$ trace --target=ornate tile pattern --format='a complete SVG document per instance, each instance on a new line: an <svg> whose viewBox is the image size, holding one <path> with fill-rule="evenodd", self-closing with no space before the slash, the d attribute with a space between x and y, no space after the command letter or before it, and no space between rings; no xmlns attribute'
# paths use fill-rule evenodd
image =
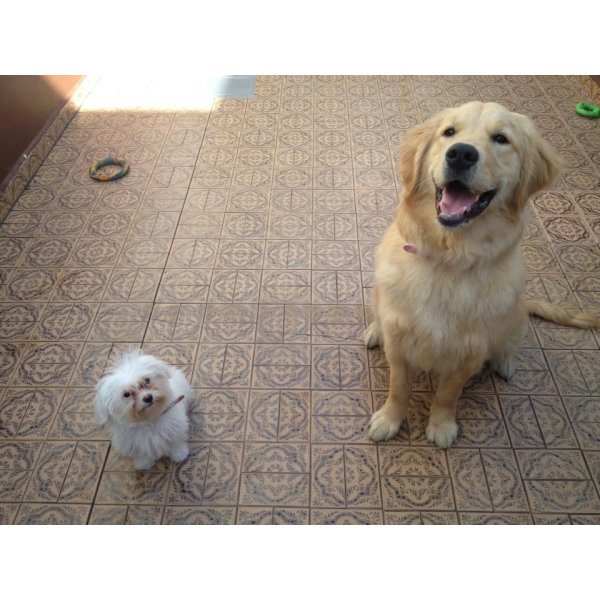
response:
<svg viewBox="0 0 600 600"><path fill-rule="evenodd" d="M598 93L591 81L573 77L260 76L252 97L219 99L203 110L86 110L96 90L48 148L10 197L11 212L1 200L0 247L0 524L600 524L600 335L532 319L518 356L517 372L509 383L484 370L466 385L458 412L459 436L454 447L444 452L428 443L424 434L434 382L422 373L414 381L408 419L395 439L375 445L365 434L371 413L385 402L390 373L382 350L365 350L361 336L371 314L374 254L385 228L392 222L401 185L396 172L398 146L408 130L439 109L473 99L497 101L530 116L564 160L565 173L553 188L533 198L523 247L527 265L527 295L578 310L600 310L600 121L583 120L573 112L574 103ZM190 458L178 465L163 458L151 470L139 472L111 450L108 430L95 422L94 386L112 359L131 347L143 348L184 370L196 392L190 415ZM122 180L99 184L86 175L90 161L112 153L128 157L132 171Z"/></svg>

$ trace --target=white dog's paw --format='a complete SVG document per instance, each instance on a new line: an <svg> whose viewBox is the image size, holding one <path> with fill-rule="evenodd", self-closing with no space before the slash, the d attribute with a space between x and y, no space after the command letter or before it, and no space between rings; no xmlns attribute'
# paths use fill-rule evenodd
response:
<svg viewBox="0 0 600 600"><path fill-rule="evenodd" d="M189 454L189 449L187 444L183 444L176 447L171 451L170 456L171 460L175 462L182 462L188 458Z"/></svg>
<svg viewBox="0 0 600 600"><path fill-rule="evenodd" d="M388 440L394 437L398 432L405 417L399 416L391 415L382 408L375 412L372 416L369 422L368 437L375 442Z"/></svg>
<svg viewBox="0 0 600 600"><path fill-rule="evenodd" d="M376 330L375 322L372 322L367 328L364 334L364 343L367 348L373 348L377 347L381 345L381 339L380 332Z"/></svg>
<svg viewBox="0 0 600 600"><path fill-rule="evenodd" d="M435 425L430 421L426 429L426 436L428 441L436 444L441 448L449 448L457 438L458 434L458 424L454 421L445 421L436 425Z"/></svg>
<svg viewBox="0 0 600 600"><path fill-rule="evenodd" d="M148 470L152 468L156 462L156 460L154 459L148 459L145 458L141 459L134 459L134 469L137 470Z"/></svg>
<svg viewBox="0 0 600 600"><path fill-rule="evenodd" d="M498 374L501 378L508 381L515 374L517 367L517 363L514 357L508 357L510 358L499 359L501 360L495 359L491 361L491 366L494 372Z"/></svg>

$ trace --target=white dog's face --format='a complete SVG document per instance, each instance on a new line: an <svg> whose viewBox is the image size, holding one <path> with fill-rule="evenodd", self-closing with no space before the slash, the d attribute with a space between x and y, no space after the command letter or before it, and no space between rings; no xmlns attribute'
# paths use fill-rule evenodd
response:
<svg viewBox="0 0 600 600"><path fill-rule="evenodd" d="M151 356L131 353L123 356L114 369L102 378L96 387L96 409L100 422L104 423L109 417L116 421L123 421L131 423L156 419L163 413L171 399L171 389L168 382L170 373L168 365Z"/></svg>

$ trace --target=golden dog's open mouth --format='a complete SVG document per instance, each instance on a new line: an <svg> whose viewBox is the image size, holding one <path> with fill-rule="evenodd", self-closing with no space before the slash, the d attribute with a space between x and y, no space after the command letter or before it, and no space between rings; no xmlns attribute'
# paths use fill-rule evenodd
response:
<svg viewBox="0 0 600 600"><path fill-rule="evenodd" d="M442 189L436 186L436 208L438 221L445 227L456 227L466 223L473 218L480 215L488 206L496 193L496 190L490 190L478 195L472 191L464 184L457 180L453 180L445 185Z"/></svg>

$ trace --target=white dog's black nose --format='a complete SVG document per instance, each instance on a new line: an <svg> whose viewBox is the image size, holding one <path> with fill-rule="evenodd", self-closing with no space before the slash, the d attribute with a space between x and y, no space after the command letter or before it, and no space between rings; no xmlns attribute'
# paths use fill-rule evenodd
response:
<svg viewBox="0 0 600 600"><path fill-rule="evenodd" d="M449 148L446 153L446 161L449 167L457 171L463 171L475 165L479 159L479 154L476 148L470 144L456 143Z"/></svg>
<svg viewBox="0 0 600 600"><path fill-rule="evenodd" d="M142 399L144 403L149 404L150 404L153 402L153 398L152 394L146 394Z"/></svg>

